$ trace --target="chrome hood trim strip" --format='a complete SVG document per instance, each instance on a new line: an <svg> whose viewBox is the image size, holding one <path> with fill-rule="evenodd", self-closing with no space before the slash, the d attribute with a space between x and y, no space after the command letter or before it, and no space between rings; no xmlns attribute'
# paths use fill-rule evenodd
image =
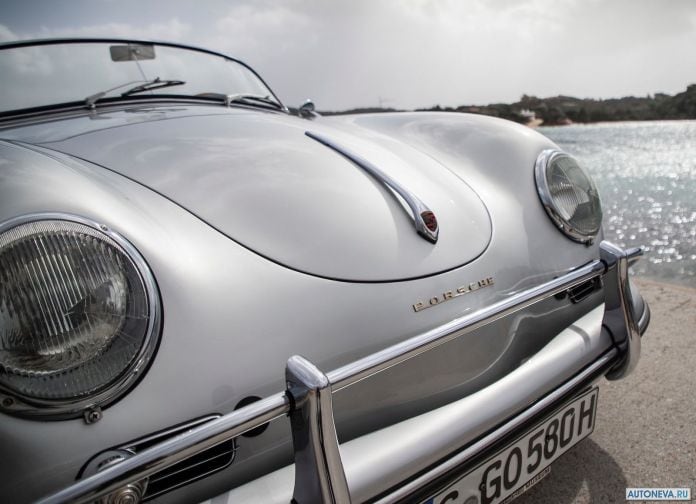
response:
<svg viewBox="0 0 696 504"><path fill-rule="evenodd" d="M438 239L439 228L436 216L421 199L417 197L414 193L405 188L395 180L369 161L342 146L325 136L306 130L305 135L337 152L354 163L372 176L403 199L409 207L413 218L416 231L424 238L432 243L436 243Z"/></svg>

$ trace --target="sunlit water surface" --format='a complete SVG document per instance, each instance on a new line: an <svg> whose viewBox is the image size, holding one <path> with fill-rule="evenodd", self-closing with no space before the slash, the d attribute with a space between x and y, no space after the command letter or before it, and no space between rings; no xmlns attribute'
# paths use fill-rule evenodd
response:
<svg viewBox="0 0 696 504"><path fill-rule="evenodd" d="M623 246L644 246L646 256L633 268L640 276L696 287L696 121L657 121L642 122L606 123L557 127L540 127L539 131L553 140L566 151L576 156L584 167L592 174L599 188L603 203L605 238Z"/></svg>

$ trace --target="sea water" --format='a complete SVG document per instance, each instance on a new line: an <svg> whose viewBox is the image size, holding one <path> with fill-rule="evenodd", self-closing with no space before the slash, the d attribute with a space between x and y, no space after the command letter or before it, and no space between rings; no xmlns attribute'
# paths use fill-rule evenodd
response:
<svg viewBox="0 0 696 504"><path fill-rule="evenodd" d="M592 175L599 189L603 204L605 238L622 246L644 246L645 257L632 268L640 276L696 287L696 121L653 121L588 124L553 127L540 127L539 131L554 141L565 151L575 156Z"/></svg>

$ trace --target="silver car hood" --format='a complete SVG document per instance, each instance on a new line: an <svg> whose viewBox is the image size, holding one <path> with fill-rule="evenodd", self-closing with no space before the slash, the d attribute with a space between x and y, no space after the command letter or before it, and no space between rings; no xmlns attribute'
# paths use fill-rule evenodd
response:
<svg viewBox="0 0 696 504"><path fill-rule="evenodd" d="M321 277L352 281L390 281L422 277L454 269L477 258L487 247L491 238L491 219L479 196L462 180L434 159L399 141L355 126L358 132L280 114L238 109L192 107L178 110L149 109L101 113L95 118L83 117L61 122L61 135L53 131L42 138L35 127L31 141L111 169L150 188L183 207L240 244L284 266ZM439 227L439 239L433 244L416 233L411 212L391 190L352 161L306 135L307 130L330 139L373 164L423 201L436 216Z"/></svg>

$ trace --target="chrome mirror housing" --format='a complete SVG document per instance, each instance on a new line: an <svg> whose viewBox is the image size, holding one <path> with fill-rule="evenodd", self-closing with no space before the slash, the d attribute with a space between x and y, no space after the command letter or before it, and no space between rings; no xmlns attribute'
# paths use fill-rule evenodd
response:
<svg viewBox="0 0 696 504"><path fill-rule="evenodd" d="M299 108L298 110L300 117L307 118L311 118L315 117L319 115L315 110L315 104L311 99L307 99Z"/></svg>

